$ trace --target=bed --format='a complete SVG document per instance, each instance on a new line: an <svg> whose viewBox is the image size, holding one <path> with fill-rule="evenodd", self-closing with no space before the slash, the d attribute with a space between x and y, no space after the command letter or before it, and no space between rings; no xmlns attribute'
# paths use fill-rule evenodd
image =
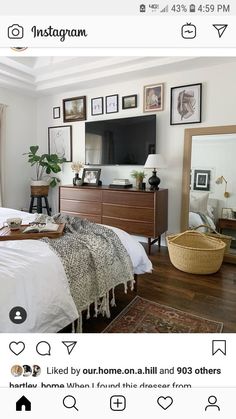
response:
<svg viewBox="0 0 236 419"><path fill-rule="evenodd" d="M78 307L75 303L68 280L63 263L57 254L46 241L36 240L21 240L19 241L0 241L0 332L12 332L53 333L61 330L76 320L79 316ZM138 275L143 273L152 271L152 265L145 252L142 246L136 239L120 229L106 226L107 230L112 230L122 243L129 255L131 260L133 273ZM22 218L24 225L35 220L36 215L11 209L4 208L0 208L0 229L7 218L16 217ZM25 322L17 325L12 322L9 317L9 313L12 308L18 306L25 308L27 312L27 318Z"/></svg>
<svg viewBox="0 0 236 419"><path fill-rule="evenodd" d="M207 225L215 231L218 217L218 210L219 202L217 199L213 199L209 198L209 193L191 192L190 195L190 202L189 221L189 225L190 229L195 229L201 225ZM204 232L208 229L205 227L201 227L197 230Z"/></svg>

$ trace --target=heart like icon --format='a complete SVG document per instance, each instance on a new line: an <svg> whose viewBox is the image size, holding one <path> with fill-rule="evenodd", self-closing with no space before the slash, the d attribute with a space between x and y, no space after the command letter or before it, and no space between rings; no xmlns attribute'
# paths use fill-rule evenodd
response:
<svg viewBox="0 0 236 419"><path fill-rule="evenodd" d="M161 407L165 410L166 410L172 405L173 401L172 397L168 396L166 397L162 396L157 399L158 406L159 405Z"/></svg>
<svg viewBox="0 0 236 419"><path fill-rule="evenodd" d="M9 346L10 350L16 355L18 355L24 351L25 347L24 341L23 343L22 341L16 342L14 341L9 344Z"/></svg>

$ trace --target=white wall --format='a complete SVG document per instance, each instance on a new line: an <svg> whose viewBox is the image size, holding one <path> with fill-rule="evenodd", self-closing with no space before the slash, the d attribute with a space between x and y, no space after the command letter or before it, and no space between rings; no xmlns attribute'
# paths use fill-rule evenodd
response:
<svg viewBox="0 0 236 419"><path fill-rule="evenodd" d="M31 170L26 157L21 154L28 151L29 146L36 142L36 99L11 90L0 87L0 103L7 105L6 114L6 136L5 151L4 155L5 159L5 174L3 206L18 209L25 208L29 208L30 192L30 184Z"/></svg>
<svg viewBox="0 0 236 419"><path fill-rule="evenodd" d="M160 170L161 186L169 189L169 232L179 232L181 204L182 168L184 129L189 127L235 124L236 70L236 64L229 64L205 67L200 69L177 72L173 69L171 73L160 76L155 74L151 77L143 79L135 79L129 82L123 83L118 82L110 85L101 85L97 88L70 91L63 94L38 98L37 111L37 143L47 150L47 128L50 126L63 125L63 119L52 120L52 107L57 106L62 106L62 99L77 96L87 95L88 120L103 119L139 115L143 113L143 86L154 83L164 83L164 111L157 113L157 149L166 159L168 168ZM170 87L189 84L203 82L203 107L202 124L170 126ZM109 95L119 93L120 105L120 110L118 114L103 115L99 117L91 117L90 106L90 98ZM73 160L84 160L84 122L74 122L73 127ZM108 184L116 177L130 177L131 167L107 167L103 166L101 178L104 184ZM131 94L138 94L138 108L130 110L121 110L121 96ZM69 162L63 167L62 184L71 184L73 175ZM54 190L53 205L58 201Z"/></svg>

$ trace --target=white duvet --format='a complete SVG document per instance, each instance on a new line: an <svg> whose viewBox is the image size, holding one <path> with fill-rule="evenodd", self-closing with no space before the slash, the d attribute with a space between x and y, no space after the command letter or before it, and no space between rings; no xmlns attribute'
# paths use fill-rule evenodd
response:
<svg viewBox="0 0 236 419"><path fill-rule="evenodd" d="M52 251L47 244L37 240L23 240L19 241L0 241L0 332L39 332L57 332L78 318L78 314L69 290L67 279L61 261ZM134 269L134 273L139 274L152 271L152 265L145 252L141 244L137 242L134 238L125 232L116 228L110 227L117 234L130 255ZM35 219L35 214L30 214L10 209L0 208L0 229L6 219L12 217L21 217L24 225ZM9 313L12 308L19 306L25 308L27 312L27 318L25 322L16 325L9 319Z"/></svg>

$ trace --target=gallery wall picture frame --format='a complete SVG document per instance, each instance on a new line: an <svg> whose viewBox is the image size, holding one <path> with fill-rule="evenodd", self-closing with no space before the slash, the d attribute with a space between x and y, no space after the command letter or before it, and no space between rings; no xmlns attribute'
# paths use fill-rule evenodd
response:
<svg viewBox="0 0 236 419"><path fill-rule="evenodd" d="M63 121L66 122L73 122L86 120L86 96L77 96L79 97L75 97L63 99Z"/></svg>
<svg viewBox="0 0 236 419"><path fill-rule="evenodd" d="M103 97L96 97L91 99L91 115L102 115L104 111L103 106Z"/></svg>
<svg viewBox="0 0 236 419"><path fill-rule="evenodd" d="M135 95L123 96L122 99L122 109L126 109L137 108L137 94L133 94Z"/></svg>
<svg viewBox="0 0 236 419"><path fill-rule="evenodd" d="M63 126L58 126L48 127L48 148L49 154L56 154L60 157L64 157L66 158L66 162L72 162L72 126L70 125L65 125Z"/></svg>
<svg viewBox="0 0 236 419"><path fill-rule="evenodd" d="M119 111L118 94L113 94L115 95L109 95L105 97L106 112L107 114L112 113L117 113Z"/></svg>
<svg viewBox="0 0 236 419"><path fill-rule="evenodd" d="M163 111L164 107L164 84L162 83L158 83L160 84L155 84L144 86L143 101L143 108L144 112L150 112Z"/></svg>
<svg viewBox="0 0 236 419"><path fill-rule="evenodd" d="M82 185L93 186L98 186L99 184L101 172L101 169L90 167L92 168L87 168L83 169L82 180Z"/></svg>
<svg viewBox="0 0 236 419"><path fill-rule="evenodd" d="M170 124L173 125L201 123L202 119L202 83L194 84L172 87L171 89L170 108Z"/></svg>
<svg viewBox="0 0 236 419"><path fill-rule="evenodd" d="M195 169L194 172L193 186L193 190L206 191L210 191L211 172L211 170L207 170Z"/></svg>
<svg viewBox="0 0 236 419"><path fill-rule="evenodd" d="M53 119L59 119L60 117L61 111L60 107L53 107Z"/></svg>

